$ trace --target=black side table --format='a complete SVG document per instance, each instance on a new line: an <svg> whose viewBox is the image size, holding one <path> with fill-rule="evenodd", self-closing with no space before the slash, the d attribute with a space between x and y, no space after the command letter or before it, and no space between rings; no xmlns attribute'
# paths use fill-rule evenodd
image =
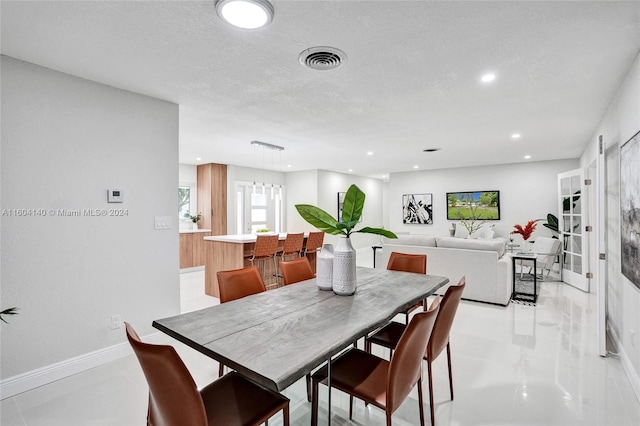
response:
<svg viewBox="0 0 640 426"><path fill-rule="evenodd" d="M512 263L513 285L511 300L515 302L528 302L534 304L537 302L537 282L536 255L534 254L519 253L512 255ZM517 279L516 264L516 260L522 260L533 261L533 269L532 280ZM529 293L525 291L528 283L533 282L533 292ZM519 286L516 285L518 282ZM521 268L522 270L522 263Z"/></svg>
<svg viewBox="0 0 640 426"><path fill-rule="evenodd" d="M376 264L376 253L377 249L382 249L382 246L380 245L374 245L373 247L372 245L373 255L373 268L375 268Z"/></svg>

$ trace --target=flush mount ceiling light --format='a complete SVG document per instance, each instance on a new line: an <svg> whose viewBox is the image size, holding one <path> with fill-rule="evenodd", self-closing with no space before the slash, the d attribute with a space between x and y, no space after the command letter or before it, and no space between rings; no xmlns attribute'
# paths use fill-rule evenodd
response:
<svg viewBox="0 0 640 426"><path fill-rule="evenodd" d="M268 24L272 21L274 13L274 8L268 0L217 0L215 5L218 16L227 22L236 27L244 29L258 29Z"/></svg>
<svg viewBox="0 0 640 426"><path fill-rule="evenodd" d="M491 73L489 73L482 76L481 79L482 82L487 83L494 81L496 77L496 75Z"/></svg>

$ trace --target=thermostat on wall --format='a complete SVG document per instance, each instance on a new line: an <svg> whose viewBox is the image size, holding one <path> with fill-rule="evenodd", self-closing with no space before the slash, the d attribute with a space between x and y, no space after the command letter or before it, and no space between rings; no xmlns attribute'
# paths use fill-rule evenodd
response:
<svg viewBox="0 0 640 426"><path fill-rule="evenodd" d="M123 201L123 193L121 190L113 189L109 189L108 191L107 189L108 195L108 203L122 203Z"/></svg>

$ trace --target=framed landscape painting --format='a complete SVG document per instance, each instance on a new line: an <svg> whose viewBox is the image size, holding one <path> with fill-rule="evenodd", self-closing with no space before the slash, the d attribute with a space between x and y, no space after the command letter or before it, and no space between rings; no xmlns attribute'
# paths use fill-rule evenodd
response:
<svg viewBox="0 0 640 426"><path fill-rule="evenodd" d="M432 207L432 194L405 194L403 197L403 224L433 224Z"/></svg>
<svg viewBox="0 0 640 426"><path fill-rule="evenodd" d="M621 221L621 272L626 277L636 286L640 289L640 168L640 132L635 135L620 148L620 195Z"/></svg>
<svg viewBox="0 0 640 426"><path fill-rule="evenodd" d="M477 191L475 192L451 192L447 193L447 220L475 219L484 220L500 220L500 202L499 191Z"/></svg>

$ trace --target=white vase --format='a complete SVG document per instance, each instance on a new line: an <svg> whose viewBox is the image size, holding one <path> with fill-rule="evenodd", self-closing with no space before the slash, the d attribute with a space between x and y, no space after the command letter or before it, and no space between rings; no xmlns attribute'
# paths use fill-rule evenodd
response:
<svg viewBox="0 0 640 426"><path fill-rule="evenodd" d="M198 223L196 222L192 222L192 230L198 230Z"/></svg>
<svg viewBox="0 0 640 426"><path fill-rule="evenodd" d="M332 290L333 274L333 267L334 257L332 244L324 244L321 250L316 257L316 281L317 285L320 290Z"/></svg>
<svg viewBox="0 0 640 426"><path fill-rule="evenodd" d="M352 246L350 239L346 237L340 237L338 244L333 253L334 258L333 267L333 291L338 295L342 295L347 296L355 293L357 284L356 275L356 252Z"/></svg>

